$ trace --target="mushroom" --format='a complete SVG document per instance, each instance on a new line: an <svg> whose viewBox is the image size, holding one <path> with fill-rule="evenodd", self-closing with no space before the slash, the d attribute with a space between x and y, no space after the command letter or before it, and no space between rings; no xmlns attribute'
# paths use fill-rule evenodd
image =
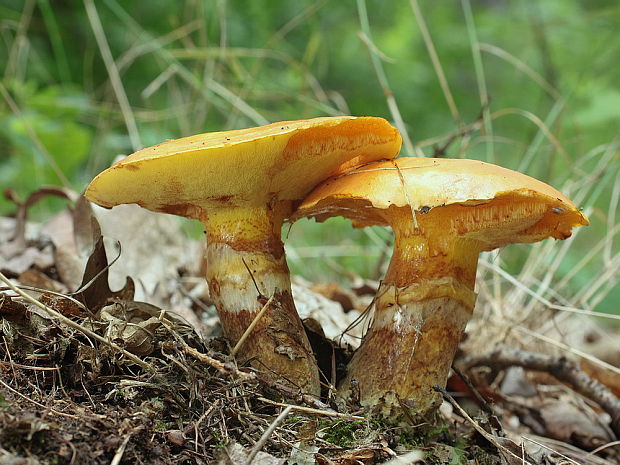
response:
<svg viewBox="0 0 620 465"><path fill-rule="evenodd" d="M394 157L400 149L401 139L398 131L382 118L342 116L283 122L248 129L202 134L165 142L139 151L125 158L98 175L89 185L85 195L90 200L107 208L126 203L135 203L147 209L197 219L203 222L207 238L207 278L212 299L218 311L224 334L232 344L237 344L262 308L267 308L238 348L237 357L263 370L271 380L280 380L315 395L320 389L317 365L291 296L290 278L281 237L281 225L299 201L322 180L371 161Z"/></svg>
<svg viewBox="0 0 620 465"><path fill-rule="evenodd" d="M434 386L444 387L455 353L475 304L474 286L479 253L514 243L532 243L548 237L567 239L573 227L588 224L587 220L566 197L545 183L511 170L478 161L462 159L400 158L367 165L327 180L310 193L291 218L313 217L320 221L337 215L352 219L353 226L390 225L395 235L394 249L387 273L376 294L374 317L370 327L348 367L348 373L339 386L339 392L346 398L359 399L363 406L372 407L383 416L397 418L402 415L402 405L410 408L409 414L425 419L442 401Z"/></svg>

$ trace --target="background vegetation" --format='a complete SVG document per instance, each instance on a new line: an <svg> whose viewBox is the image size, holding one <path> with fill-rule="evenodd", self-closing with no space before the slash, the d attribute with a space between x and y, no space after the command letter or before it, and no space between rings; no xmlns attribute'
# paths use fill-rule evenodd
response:
<svg viewBox="0 0 620 465"><path fill-rule="evenodd" d="M340 114L384 116L397 124L405 136L402 155L464 156L495 162L545 180L574 198L590 217L593 225L580 231L570 247L538 248L535 262L528 258L529 247L514 246L489 262L516 275L535 265L545 270L530 275L529 287L546 300L585 309L619 313L617 211L620 189L619 124L620 108L620 34L620 6L616 0L481 0L443 1L328 0L296 1L187 0L183 2L119 0L4 0L0 5L0 187L14 189L21 197L44 184L64 185L79 190L117 156L167 139L208 131L245 127L274 121ZM291 268L312 280L347 279L347 271L377 279L389 250L390 233L380 229L353 232L345 221L334 220L322 225L306 222L294 226L288 234ZM14 207L2 198L0 214L9 214ZM47 203L40 215L48 214L59 206Z"/></svg>

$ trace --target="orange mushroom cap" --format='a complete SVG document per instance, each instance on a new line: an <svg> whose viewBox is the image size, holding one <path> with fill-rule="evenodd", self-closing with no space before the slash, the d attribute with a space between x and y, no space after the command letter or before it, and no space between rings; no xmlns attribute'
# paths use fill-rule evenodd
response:
<svg viewBox="0 0 620 465"><path fill-rule="evenodd" d="M321 221L334 216L341 216L351 219L354 226L390 225L389 217L400 209L406 208L420 214L427 214L437 207L450 207L451 214L446 211L439 216L445 221L445 230L453 229L455 233L474 237L482 242L484 250L490 250L514 242L533 243L548 237L564 239L570 236L573 227L588 224L588 220L566 196L547 184L521 173L495 165L475 160L402 157L398 159L372 163L330 179L321 184L306 197L292 218L311 217ZM458 217L456 222L448 217Z"/></svg>
<svg viewBox="0 0 620 465"><path fill-rule="evenodd" d="M85 195L90 200L106 207L127 203L135 203L147 209L202 219L210 208L242 206L247 207L260 206L280 201L296 201L302 199L317 183L330 176L374 160L392 158L400 151L401 138L397 130L382 118L339 116L297 121L279 122L260 127L203 134L168 141L132 154L98 175L88 187Z"/></svg>

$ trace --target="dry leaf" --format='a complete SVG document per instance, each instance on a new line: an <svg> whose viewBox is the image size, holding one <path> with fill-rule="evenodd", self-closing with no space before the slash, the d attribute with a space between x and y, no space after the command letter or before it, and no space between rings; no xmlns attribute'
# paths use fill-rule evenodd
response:
<svg viewBox="0 0 620 465"><path fill-rule="evenodd" d="M338 284L333 282L331 283L326 283L314 284L309 287L310 290L323 296L330 300L338 303L342 306L342 310L345 312L358 308L357 301L359 300L353 292L345 289Z"/></svg>
<svg viewBox="0 0 620 465"><path fill-rule="evenodd" d="M48 290L56 292L66 292L67 290L65 286L61 283L52 279L48 276L37 269L32 268L25 271L18 276L18 281L23 285L32 287L44 290Z"/></svg>
<svg viewBox="0 0 620 465"><path fill-rule="evenodd" d="M155 332L162 324L160 320L149 312L144 312L139 304L135 302L125 302L121 303L115 303L102 308L100 314L101 320L108 323L105 334L106 338L122 346L127 350L137 355L142 356L149 355L155 348L156 337Z"/></svg>
<svg viewBox="0 0 620 465"><path fill-rule="evenodd" d="M93 247L85 255L81 256L78 252L74 237L74 222L72 213L66 209L57 214L42 227L41 236L45 236L49 238L54 246L54 250L55 268L61 280L71 292L77 290L81 282L84 271L87 258Z"/></svg>
<svg viewBox="0 0 620 465"><path fill-rule="evenodd" d="M556 401L555 399L546 401L539 411L542 418L545 424L546 432L550 437L566 442L572 443L589 450L593 449L612 440L609 431L602 426L601 419L594 415L590 415L573 403L569 396L564 396Z"/></svg>
<svg viewBox="0 0 620 465"><path fill-rule="evenodd" d="M235 442L231 442L222 453L222 456L218 462L219 465L246 465L250 451L239 444ZM286 459L277 458L265 452L258 452L252 461L252 465L284 465Z"/></svg>
<svg viewBox="0 0 620 465"><path fill-rule="evenodd" d="M344 330L352 325L360 315L356 310L344 312L341 305L311 290L307 282L298 277L293 277L292 282L292 291L295 304L299 314L302 319L314 319L319 323L326 338L338 342ZM359 346L362 334L363 325L360 324L353 328L342 337L342 341L354 347Z"/></svg>
<svg viewBox="0 0 620 465"><path fill-rule="evenodd" d="M420 450L414 450L385 462L385 465L412 465L424 461L426 455L424 451Z"/></svg>
<svg viewBox="0 0 620 465"><path fill-rule="evenodd" d="M109 210L94 206L93 208L100 225L102 233L106 240L106 246L110 243L120 244L121 252L119 259L109 270L110 285L114 288L123 287L126 275L133 277L137 283L135 299L161 306L166 305L169 299L169 281L176 285L180 268L198 269L200 256L200 243L189 240L181 228L178 218L148 211L135 205L121 205Z"/></svg>
<svg viewBox="0 0 620 465"><path fill-rule="evenodd" d="M93 249L102 235L101 228L97 218L94 212L91 204L84 196L80 196L76 203L72 216L73 224L73 237L77 254L83 256L87 256Z"/></svg>
<svg viewBox="0 0 620 465"><path fill-rule="evenodd" d="M304 443L303 441L298 442L292 447L290 456L288 460L288 465L312 465L316 464L315 457L320 448L316 446Z"/></svg>
<svg viewBox="0 0 620 465"><path fill-rule="evenodd" d="M24 305L18 302L12 300L12 298L4 294L0 294L0 314L9 315L24 315L27 309Z"/></svg>
<svg viewBox="0 0 620 465"><path fill-rule="evenodd" d="M76 296L83 304L93 312L97 311L112 299L129 300L133 298L134 290L134 285L131 277L126 277L125 286L120 290L115 292L111 291L108 281L108 262L102 236L100 237L96 245L94 250L88 260L80 288Z"/></svg>

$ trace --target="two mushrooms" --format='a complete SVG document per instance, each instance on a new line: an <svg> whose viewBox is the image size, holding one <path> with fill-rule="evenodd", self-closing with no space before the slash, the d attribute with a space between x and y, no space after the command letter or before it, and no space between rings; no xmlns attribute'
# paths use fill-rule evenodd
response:
<svg viewBox="0 0 620 465"><path fill-rule="evenodd" d="M344 397L358 396L362 405L378 409L385 416L395 418L402 414L402 405L410 406L410 414L426 416L441 402L432 386L445 386L452 361L475 302L474 284L479 253L517 242L534 242L550 237L566 239L573 227L587 224L587 220L564 195L547 185L520 173L478 161L462 159L396 158L402 142L397 130L380 117L336 117L276 123L262 127L198 135L170 141L135 152L98 175L85 191L88 199L107 208L131 202L148 209L197 219L204 224L207 236L207 281L226 336L234 346L251 325L255 324L237 352L238 359L309 394L320 394L320 373L294 304L281 235L282 223L309 216L321 221L337 215L351 219L354 226L391 225L395 235L394 254L376 297L373 322L337 391Z"/></svg>

